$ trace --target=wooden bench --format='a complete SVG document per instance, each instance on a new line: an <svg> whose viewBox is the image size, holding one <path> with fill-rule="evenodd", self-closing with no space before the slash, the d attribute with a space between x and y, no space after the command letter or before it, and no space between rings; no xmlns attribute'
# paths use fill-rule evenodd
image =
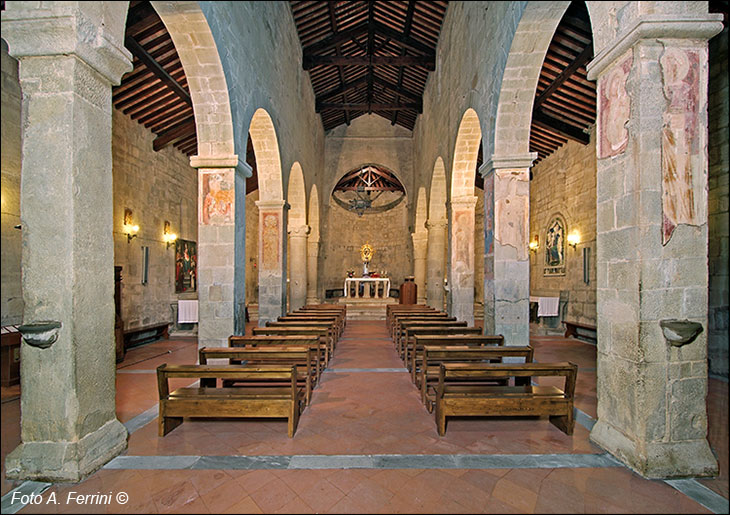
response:
<svg viewBox="0 0 730 515"><path fill-rule="evenodd" d="M590 340L594 342L597 341L597 327L592 325L574 322L564 320L561 322L565 325L566 329L564 336L566 338L573 336L577 338L579 336ZM578 328L589 332L591 334L586 334L578 332Z"/></svg>
<svg viewBox="0 0 730 515"><path fill-rule="evenodd" d="M205 347L199 350L199 364L208 365L208 359L228 359L230 365L246 363L246 365L253 366L263 365L296 366L298 383L304 387L306 404L310 405L313 383L316 379L316 372L313 362L312 350L307 346L280 346L276 347L260 347L256 348L234 347ZM200 385L216 387L216 379L201 379ZM232 386L240 381L233 379L224 379L221 386Z"/></svg>
<svg viewBox="0 0 730 515"><path fill-rule="evenodd" d="M435 397L435 417L439 435L444 436L446 429L446 417L453 416L533 416L548 415L551 423L570 436L574 428L573 402L577 372L577 365L566 362L557 363L493 364L443 363L440 366L439 377ZM565 385L563 391L554 386L539 386L528 384L517 386L496 386L492 384L494 380L525 377L546 377L549 376L565 376ZM478 384L460 385L465 380Z"/></svg>
<svg viewBox="0 0 730 515"><path fill-rule="evenodd" d="M324 369L324 361L323 357L326 352L326 345L318 335L293 335L289 336L281 335L269 335L247 336L231 335L228 339L229 348L247 348L251 349L264 348L275 348L293 346L306 346L311 349L314 372L313 388L320 381L321 374Z"/></svg>
<svg viewBox="0 0 730 515"><path fill-rule="evenodd" d="M436 393L437 383L439 379L440 367L441 363L474 363L478 364L493 363L500 363L504 357L522 358L526 364L533 361L534 351L531 346L496 346L492 344L483 346L443 345L434 346L430 345L425 346L422 356L422 366L420 367L417 384L423 402L429 413L433 411ZM521 385L529 383L529 378L516 378L516 384ZM507 381L500 378L493 383L506 385Z"/></svg>
<svg viewBox="0 0 730 515"><path fill-rule="evenodd" d="M334 349L334 344L331 335L331 329L326 327L318 327L298 325L283 325L281 326L275 326L259 327L253 328L252 332L254 336L263 335L296 336L296 335L315 336L319 336L321 340L325 343L323 356L321 358L323 363L323 367L327 367Z"/></svg>
<svg viewBox="0 0 730 515"><path fill-rule="evenodd" d="M420 334L428 334L427 330L431 329L448 328L463 328L467 327L466 321L437 321L408 321L401 324L403 332L396 344L396 348L405 364L408 365L410 360L409 349L413 343L414 330ZM479 333L472 333L468 332L463 334L481 334L481 329ZM432 333L435 334L445 334L443 333ZM462 334L453 332L453 334Z"/></svg>
<svg viewBox="0 0 730 515"><path fill-rule="evenodd" d="M131 347L158 340L162 338L169 339L169 328L170 322L165 322L163 323L153 324L145 326L130 328L123 331L124 345L125 349Z"/></svg>
<svg viewBox="0 0 730 515"><path fill-rule="evenodd" d="M419 305L416 309L410 308L411 309L391 310L386 315L386 323L390 333L393 335L396 319L402 316L413 316L421 314L421 315L438 314L442 316L449 316L446 313L430 308L425 309Z"/></svg>
<svg viewBox="0 0 730 515"><path fill-rule="evenodd" d="M402 314L395 315L393 318L393 324L391 330L391 337L396 343L403 333L403 324L407 322L428 321L457 321L456 317L450 317L445 313L439 313L436 312L432 313L419 313L406 315Z"/></svg>
<svg viewBox="0 0 730 515"><path fill-rule="evenodd" d="M307 312L294 312L277 318L277 321L288 322L296 321L317 322L327 322L331 324L335 327L337 337L341 336L344 331L344 317L338 314L323 312L319 313Z"/></svg>
<svg viewBox="0 0 730 515"><path fill-rule="evenodd" d="M157 369L159 400L159 419L158 434L163 437L182 423L184 417L219 417L288 418L288 437L293 437L297 427L304 392L297 384L297 372L295 366L281 367L256 367L224 365L174 365L162 364ZM185 387L169 392L169 382L170 378L230 379L245 380L260 383L253 386L224 388L198 387ZM287 381L288 387L266 386L266 382L278 382Z"/></svg>
<svg viewBox="0 0 730 515"><path fill-rule="evenodd" d="M396 314L405 313L416 313L441 312L437 310L428 306L420 305L387 305L386 308L386 322L388 327L391 327L393 322L393 318Z"/></svg>
<svg viewBox="0 0 730 515"><path fill-rule="evenodd" d="M473 347L496 346L504 345L504 337L501 335L482 335L481 332L476 333L475 328L467 328L470 330L465 335L462 331L457 334L455 330L448 329L440 334L423 334L419 332L413 335L413 344L410 354L410 361L408 367L411 374L412 381L418 386L419 377L423 355L423 350L426 345L437 346L462 346Z"/></svg>

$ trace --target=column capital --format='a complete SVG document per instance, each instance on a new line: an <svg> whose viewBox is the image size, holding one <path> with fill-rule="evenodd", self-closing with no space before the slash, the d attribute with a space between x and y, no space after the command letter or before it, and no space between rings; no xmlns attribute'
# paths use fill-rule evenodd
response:
<svg viewBox="0 0 730 515"><path fill-rule="evenodd" d="M457 206L463 208L475 208L478 198L477 196L468 195L466 196L457 197L451 199L450 203L453 209Z"/></svg>
<svg viewBox="0 0 730 515"><path fill-rule="evenodd" d="M300 225L302 226L290 227L288 233L290 237L295 238L299 237L302 238L308 235L310 231L310 227L307 225Z"/></svg>
<svg viewBox="0 0 730 515"><path fill-rule="evenodd" d="M426 225L427 229L445 229L448 225L448 220L446 219L442 219L438 220L427 220Z"/></svg>
<svg viewBox="0 0 730 515"><path fill-rule="evenodd" d="M642 16L620 34L595 57L587 66L587 79L596 81L609 67L613 63L629 49L641 40L662 38L707 40L723 30L723 15L719 13L697 15L689 14L649 14Z"/></svg>
<svg viewBox="0 0 730 515"><path fill-rule="evenodd" d="M194 168L235 168L241 165L245 165L250 171L251 167L244 162L239 162L238 155L233 154L231 155L223 155L207 156L195 155L190 157L190 166Z"/></svg>
<svg viewBox="0 0 730 515"><path fill-rule="evenodd" d="M255 205L258 207L260 211L270 209L270 210L279 209L286 209L289 205L282 199L276 199L272 200L261 200L255 201Z"/></svg>
<svg viewBox="0 0 730 515"><path fill-rule="evenodd" d="M538 156L537 152L530 152L522 155L506 156L494 156L494 155L479 168L478 172L483 178L497 170L516 170L514 169L525 170L530 169Z"/></svg>
<svg viewBox="0 0 730 515"><path fill-rule="evenodd" d="M106 2L46 2L41 8L31 2L9 2L6 9L2 13L2 36L8 43L9 54L18 60L34 57L61 57L73 55L91 67L113 85L119 85L123 75L133 69L131 53L115 35L115 30L121 38L124 29L121 23L116 28L111 20L116 12L107 12ZM113 11L115 7L109 6L107 11Z"/></svg>

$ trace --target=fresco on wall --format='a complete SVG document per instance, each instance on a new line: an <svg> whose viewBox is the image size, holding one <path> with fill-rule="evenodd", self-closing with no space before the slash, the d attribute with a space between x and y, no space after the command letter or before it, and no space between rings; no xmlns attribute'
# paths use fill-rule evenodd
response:
<svg viewBox="0 0 730 515"><path fill-rule="evenodd" d="M527 171L501 170L496 172L496 178L495 195L496 199L494 217L500 223L495 222L496 232L495 237L501 246L512 246L515 250L517 260L528 260L527 236L529 225L529 177Z"/></svg>
<svg viewBox="0 0 730 515"><path fill-rule="evenodd" d="M472 287L473 283L474 265L473 266L474 252L473 248L474 220L473 211L469 210L455 211L453 218L453 225L455 229L453 237L454 250L453 275L455 279L455 287L463 288Z"/></svg>
<svg viewBox="0 0 730 515"><path fill-rule="evenodd" d="M676 48L667 48L660 59L664 88L664 92L667 103L663 116L662 141L662 207L663 211L662 244L666 246L678 224L696 224L696 214L693 190L693 174L701 171L697 165L693 166L699 153L699 140L697 131L699 114L699 52Z"/></svg>
<svg viewBox="0 0 730 515"><path fill-rule="evenodd" d="M196 242L178 239L175 242L175 293L192 292L196 291L197 275L197 261Z"/></svg>
<svg viewBox="0 0 730 515"><path fill-rule="evenodd" d="M551 220L548 226L546 234L545 259L544 276L557 276L565 274L565 224L561 217L557 216Z"/></svg>
<svg viewBox="0 0 730 515"><path fill-rule="evenodd" d="M200 187L202 202L200 213L202 225L211 225L233 223L234 190L233 171L215 171L213 172L202 172L200 175Z"/></svg>
<svg viewBox="0 0 730 515"><path fill-rule="evenodd" d="M630 117L630 97L626 87L628 76L631 69L633 58L629 51L629 55L616 65L610 73L599 81L598 94L598 137L599 147L598 158L612 157L623 153L628 143L628 130L625 126Z"/></svg>
<svg viewBox="0 0 730 515"><path fill-rule="evenodd" d="M279 266L279 213L275 212L268 213L261 213L262 218L261 227L261 239L262 245L261 256L261 270L277 270Z"/></svg>

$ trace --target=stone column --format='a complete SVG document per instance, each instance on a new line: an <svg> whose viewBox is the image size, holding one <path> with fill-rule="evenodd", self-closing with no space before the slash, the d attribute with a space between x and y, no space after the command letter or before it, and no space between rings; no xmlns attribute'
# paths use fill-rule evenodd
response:
<svg viewBox="0 0 730 515"><path fill-rule="evenodd" d="M235 334L242 335L245 331L245 179L252 174L250 166L238 160L238 155L224 156L191 156L191 166L198 170L198 284L199 318L198 341L199 349L206 346L220 347L227 346L228 336Z"/></svg>
<svg viewBox="0 0 730 515"><path fill-rule="evenodd" d="M494 157L483 165L479 171L484 178L484 236L485 240L483 261L484 271L484 329L486 334L503 334L506 345L525 345L529 343L529 297L530 289L529 232L529 169L537 155L532 153L522 156Z"/></svg>
<svg viewBox="0 0 730 515"><path fill-rule="evenodd" d="M307 287L306 304L319 304L320 302L317 291L318 269L319 237L311 231L309 232L307 244Z"/></svg>
<svg viewBox="0 0 730 515"><path fill-rule="evenodd" d="M597 158L597 284L598 348L597 362L598 418L590 438L643 476L655 478L717 475L718 466L707 441L707 347L706 330L684 345L674 346L665 339L660 323L673 318L707 326L707 83L708 69L707 40L722 29L721 15L671 13L640 16L589 64L589 79L598 79Z"/></svg>
<svg viewBox="0 0 730 515"><path fill-rule="evenodd" d="M275 321L280 316L285 315L286 297L286 279L285 266L286 260L284 238L286 231L286 209L289 205L283 200L260 200L255 202L259 209L259 314L258 325L262 327L269 321Z"/></svg>
<svg viewBox="0 0 730 515"><path fill-rule="evenodd" d="M427 241L427 289L426 300L428 305L439 310L444 310L444 282L445 258L448 222L445 220L429 220L426 225L428 230Z"/></svg>
<svg viewBox="0 0 730 515"><path fill-rule="evenodd" d="M419 230L412 234L414 263L414 281L417 287L417 304L425 304L427 299L426 284L427 256L428 234L427 230Z"/></svg>
<svg viewBox="0 0 730 515"><path fill-rule="evenodd" d="M132 69L131 55L114 36L122 37L123 27L103 20L107 6L73 2L48 2L43 9L12 2L2 14L2 36L8 42L10 55L19 60L19 77L22 93L22 150L21 191L23 324L53 321L59 324L55 339L43 338L52 344L45 348L30 345L27 332L21 347L21 444L6 457L7 478L52 481L80 481L127 448L127 431L115 416L115 337L112 154L112 116L111 85L119 84L122 74Z"/></svg>
<svg viewBox="0 0 730 515"><path fill-rule="evenodd" d="M450 315L461 321L466 321L469 326L474 326L474 247L475 209L477 197L473 196L459 197L451 200L451 264L449 272L449 282L451 303L450 308Z"/></svg>
<svg viewBox="0 0 730 515"><path fill-rule="evenodd" d="M303 224L302 226L291 228L289 232L290 256L290 296L289 309L292 311L299 309L305 304L307 292L307 276L308 272L307 261L307 236L310 230L309 226Z"/></svg>

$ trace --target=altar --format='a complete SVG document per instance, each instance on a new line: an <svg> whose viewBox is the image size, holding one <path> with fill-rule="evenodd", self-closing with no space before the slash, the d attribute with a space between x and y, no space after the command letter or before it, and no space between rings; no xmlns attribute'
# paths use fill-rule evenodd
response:
<svg viewBox="0 0 730 515"><path fill-rule="evenodd" d="M389 278L375 277L349 277L345 279L344 290L344 297L347 299L385 299L389 298L391 282Z"/></svg>

